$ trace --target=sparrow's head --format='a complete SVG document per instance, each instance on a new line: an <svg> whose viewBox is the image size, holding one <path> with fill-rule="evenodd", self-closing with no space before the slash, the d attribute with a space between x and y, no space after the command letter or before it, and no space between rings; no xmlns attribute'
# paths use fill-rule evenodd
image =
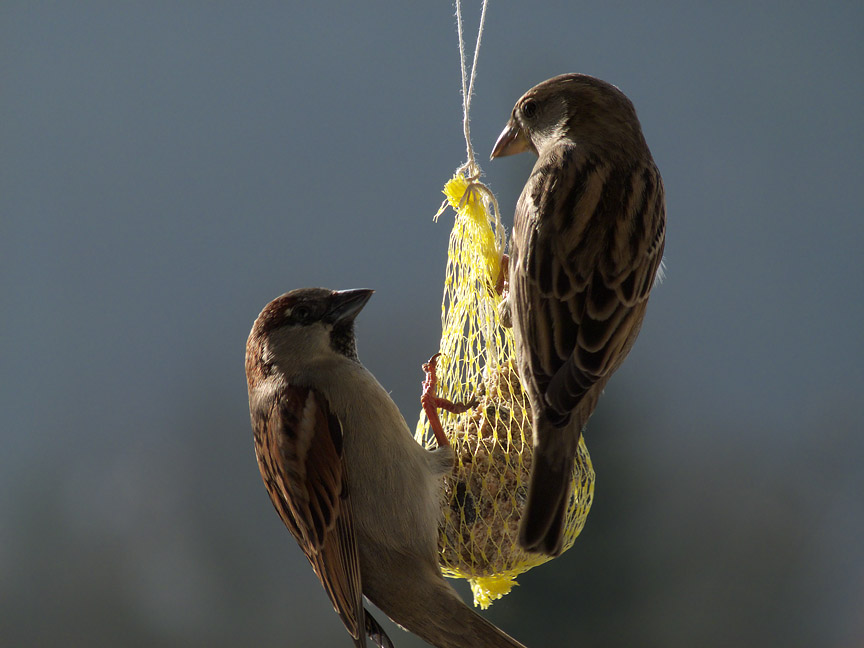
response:
<svg viewBox="0 0 864 648"><path fill-rule="evenodd" d="M633 104L618 88L602 80L583 74L566 74L549 79L531 88L516 102L507 125L498 138L491 154L491 159L530 150L538 155L559 142L571 142L588 149L597 149L610 153L618 151L629 154L645 144Z"/></svg>
<svg viewBox="0 0 864 648"><path fill-rule="evenodd" d="M251 379L254 374L267 375L274 365L280 365L287 373L302 372L304 367L339 356L358 361L354 333L354 319L375 291L368 289L335 291L321 288L304 288L291 291L270 302L256 319L247 342L246 359L247 377Z"/></svg>

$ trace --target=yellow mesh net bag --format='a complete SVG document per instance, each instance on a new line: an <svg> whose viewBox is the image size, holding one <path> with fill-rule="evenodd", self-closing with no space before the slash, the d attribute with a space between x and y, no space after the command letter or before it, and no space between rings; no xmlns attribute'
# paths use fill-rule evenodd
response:
<svg viewBox="0 0 864 648"><path fill-rule="evenodd" d="M549 556L524 552L518 544L518 527L527 494L532 457L531 412L514 364L514 341L511 329L502 326L498 310L501 297L495 287L500 275L505 239L504 230L490 194L458 172L443 188L447 199L435 219L445 210L448 203L456 213L449 241L442 312L442 332L437 363L437 395L457 403L470 403L469 409L459 414L438 410L444 433L456 452L455 471L446 478L442 523L439 535L439 561L445 576L468 579L474 595L474 604L486 608L511 590L518 575L549 560ZM593 498L594 472L584 440L580 441L573 477L574 488L566 516L564 550L569 549L582 529ZM430 448L437 446L426 415L422 410L416 430L417 441Z"/></svg>

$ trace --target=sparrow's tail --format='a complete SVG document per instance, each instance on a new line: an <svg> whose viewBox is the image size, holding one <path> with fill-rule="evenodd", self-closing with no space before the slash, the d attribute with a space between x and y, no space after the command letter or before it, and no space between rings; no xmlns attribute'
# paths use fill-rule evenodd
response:
<svg viewBox="0 0 864 648"><path fill-rule="evenodd" d="M379 648L395 648L384 630L369 612L370 611L364 609L365 615L365 632L369 639ZM365 648L365 637L362 637L356 641L357 648Z"/></svg>
<svg viewBox="0 0 864 648"><path fill-rule="evenodd" d="M572 475L579 438L579 434L568 428L544 430L538 430L537 426L543 424L535 419L535 430L539 433L537 438L546 441L535 446L528 495L519 530L519 543L526 551L556 556L562 552L564 525L572 488Z"/></svg>
<svg viewBox="0 0 864 648"><path fill-rule="evenodd" d="M375 595L367 591L367 597L391 618L394 622L438 648L527 648L468 607L441 575L436 565L430 564L418 574L415 563L399 574L398 583L391 580L388 588L375 587Z"/></svg>

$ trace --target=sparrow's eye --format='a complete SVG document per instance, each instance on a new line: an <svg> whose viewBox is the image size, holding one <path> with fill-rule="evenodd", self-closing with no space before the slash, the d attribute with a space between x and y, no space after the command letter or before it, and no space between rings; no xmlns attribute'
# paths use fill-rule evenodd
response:
<svg viewBox="0 0 864 648"><path fill-rule="evenodd" d="M537 113L537 105L536 101L529 99L523 103L522 108L522 113L526 118L531 119L535 117Z"/></svg>
<svg viewBox="0 0 864 648"><path fill-rule="evenodd" d="M311 309L303 304L292 307L289 311L288 315L290 319L299 323L305 323L309 321L311 317Z"/></svg>

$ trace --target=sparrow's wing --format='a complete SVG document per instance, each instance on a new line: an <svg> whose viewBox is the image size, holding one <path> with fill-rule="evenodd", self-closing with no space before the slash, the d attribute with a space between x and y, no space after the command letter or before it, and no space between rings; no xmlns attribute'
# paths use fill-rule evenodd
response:
<svg viewBox="0 0 864 648"><path fill-rule="evenodd" d="M345 464L342 452L343 433L340 421L331 411L327 400L315 389L293 387L281 389L275 398L267 399L269 409L252 413L256 452L263 479L272 501L281 518L301 546L346 627L358 646L365 646L366 619L362 601L362 588L357 547Z"/></svg>
<svg viewBox="0 0 864 648"><path fill-rule="evenodd" d="M514 291L520 296L517 305L531 354L525 359L537 391L547 405L546 415L554 425L564 426L592 386L606 381L631 348L641 325L647 299L662 258L665 236L665 208L662 178L650 158L625 170L579 154L576 148L564 148L536 167L518 203L514 225L514 244L524 247L513 254L521 259L522 268L513 273L513 280L522 282Z"/></svg>

